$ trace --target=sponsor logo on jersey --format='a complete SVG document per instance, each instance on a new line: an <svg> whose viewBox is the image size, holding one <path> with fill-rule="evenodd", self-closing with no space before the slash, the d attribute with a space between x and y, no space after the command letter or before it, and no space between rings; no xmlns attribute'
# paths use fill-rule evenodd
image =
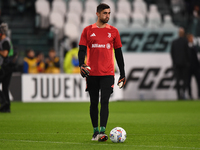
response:
<svg viewBox="0 0 200 150"><path fill-rule="evenodd" d="M111 37L111 33L108 33L108 38L110 38Z"/></svg>
<svg viewBox="0 0 200 150"><path fill-rule="evenodd" d="M105 48L105 44L92 44L92 48Z"/></svg>
<svg viewBox="0 0 200 150"><path fill-rule="evenodd" d="M96 36L95 33L94 33L89 36L92 37Z"/></svg>
<svg viewBox="0 0 200 150"><path fill-rule="evenodd" d="M105 44L107 45L103 44L92 44L92 48L105 48L110 49L111 46L110 43Z"/></svg>

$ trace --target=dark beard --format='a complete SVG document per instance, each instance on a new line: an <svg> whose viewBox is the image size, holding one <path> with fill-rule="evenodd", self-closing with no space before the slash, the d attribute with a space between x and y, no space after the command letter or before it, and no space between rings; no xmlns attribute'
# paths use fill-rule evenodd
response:
<svg viewBox="0 0 200 150"><path fill-rule="evenodd" d="M100 19L101 22L105 24L106 23L110 20L106 21L107 17L106 19L102 20L104 19Z"/></svg>

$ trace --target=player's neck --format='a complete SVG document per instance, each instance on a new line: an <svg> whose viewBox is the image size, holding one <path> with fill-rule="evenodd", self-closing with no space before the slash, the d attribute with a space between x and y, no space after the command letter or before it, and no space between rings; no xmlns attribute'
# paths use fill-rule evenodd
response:
<svg viewBox="0 0 200 150"><path fill-rule="evenodd" d="M97 27L101 28L105 28L107 24L108 23L103 23L98 20L97 21L96 23Z"/></svg>

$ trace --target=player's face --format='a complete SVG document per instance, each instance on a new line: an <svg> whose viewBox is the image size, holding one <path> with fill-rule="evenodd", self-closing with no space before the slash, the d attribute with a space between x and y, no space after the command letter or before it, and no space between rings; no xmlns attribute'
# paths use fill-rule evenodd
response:
<svg viewBox="0 0 200 150"><path fill-rule="evenodd" d="M106 9L102 10L99 14L98 12L98 17L101 22L103 23L107 23L109 21L110 15L110 9Z"/></svg>

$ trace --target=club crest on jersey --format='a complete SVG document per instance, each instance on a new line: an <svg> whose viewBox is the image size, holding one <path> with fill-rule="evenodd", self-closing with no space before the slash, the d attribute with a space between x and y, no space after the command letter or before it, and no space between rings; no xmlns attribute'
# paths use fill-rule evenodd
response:
<svg viewBox="0 0 200 150"><path fill-rule="evenodd" d="M89 36L92 37L96 36L95 33L94 33Z"/></svg>
<svg viewBox="0 0 200 150"><path fill-rule="evenodd" d="M106 46L107 49L111 49L109 48L111 47L109 43L107 43Z"/></svg>
<svg viewBox="0 0 200 150"><path fill-rule="evenodd" d="M108 33L108 38L110 38L111 37L111 33Z"/></svg>

